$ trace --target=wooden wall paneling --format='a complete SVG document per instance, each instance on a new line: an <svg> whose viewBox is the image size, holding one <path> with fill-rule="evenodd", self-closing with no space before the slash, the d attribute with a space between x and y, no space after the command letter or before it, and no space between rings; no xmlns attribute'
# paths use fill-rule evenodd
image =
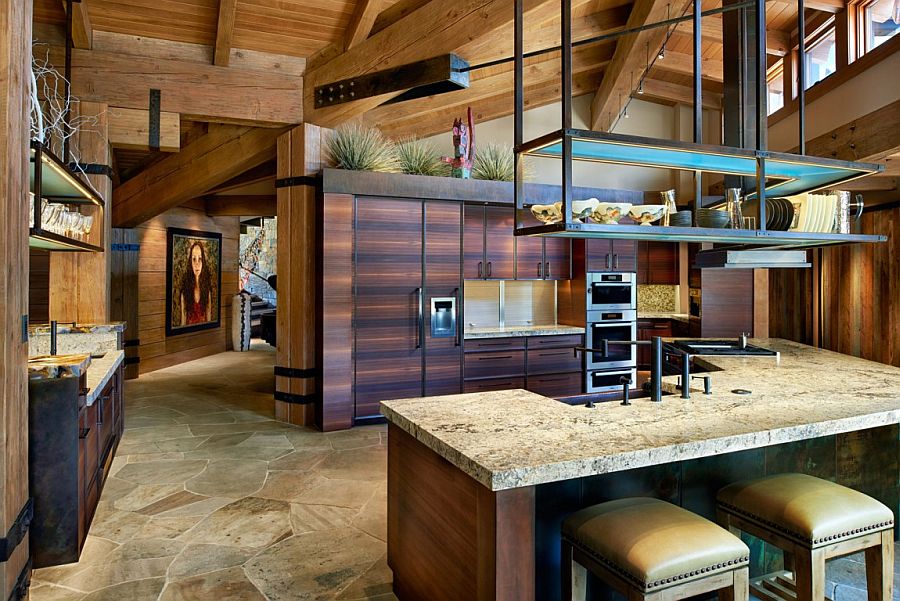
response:
<svg viewBox="0 0 900 601"><path fill-rule="evenodd" d="M426 295L425 314L426 346L425 355L424 394L428 396L454 394L462 392L462 366L461 361L463 324L461 315L463 291L461 252L462 228L462 204L447 202L424 202L424 229L424 284ZM433 297L456 298L457 334L449 338L431 338L431 301Z"/></svg>
<svg viewBox="0 0 900 601"><path fill-rule="evenodd" d="M769 337L770 325L769 302L769 278L770 270L766 269L755 269L753 272L753 324L752 335L757 338L765 338Z"/></svg>
<svg viewBox="0 0 900 601"><path fill-rule="evenodd" d="M139 244L137 297L139 350L141 374L231 349L231 299L238 289L239 222L237 217L211 217L199 210L187 208L176 208L168 211L146 222L135 229ZM168 227L172 227L222 233L221 324L219 328L166 337L164 332L165 320L165 278L167 245L166 232Z"/></svg>
<svg viewBox="0 0 900 601"><path fill-rule="evenodd" d="M317 363L321 368L321 403L316 408L316 426L324 431L350 428L353 424L353 376L355 369L353 351L353 316L354 304L353 281L353 230L354 200L352 195L325 194L320 209L322 218L320 263L318 267L321 277L319 310L317 322L319 326L317 337L321 346L321 355Z"/></svg>
<svg viewBox="0 0 900 601"><path fill-rule="evenodd" d="M125 349L125 360L124 373L126 379L133 379L138 377L140 370L140 352L139 345L142 341L140 330L139 313L139 243L138 232L133 229L113 228L111 234L110 269L111 273L110 320L127 322L123 338ZM159 338L142 340L147 344L163 340L165 336L164 327L157 328Z"/></svg>
<svg viewBox="0 0 900 601"><path fill-rule="evenodd" d="M0 281L0 532L5 534L16 519L29 497L27 464L28 406L26 365L27 345L22 334L23 319L28 309L28 200L29 178L28 173L29 109L28 96L32 41L32 0L0 0L0 170L0 263L4 268L4 274ZM29 545L27 536L16 548L7 562L0 564L0 598L8 599L28 560Z"/></svg>
<svg viewBox="0 0 900 601"><path fill-rule="evenodd" d="M737 337L740 332L753 332L753 270L702 270L702 337Z"/></svg>
<svg viewBox="0 0 900 601"><path fill-rule="evenodd" d="M49 319L49 281L50 259L49 252L31 248L29 260L29 297L28 314L30 323L47 323Z"/></svg>

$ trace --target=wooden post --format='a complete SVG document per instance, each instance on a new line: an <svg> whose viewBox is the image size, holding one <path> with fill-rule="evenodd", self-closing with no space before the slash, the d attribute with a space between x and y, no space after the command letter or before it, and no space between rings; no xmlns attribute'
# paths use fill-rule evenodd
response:
<svg viewBox="0 0 900 601"><path fill-rule="evenodd" d="M94 223L87 241L105 248L104 253L85 253L51 252L50 265L49 309L50 319L63 322L74 321L81 323L101 323L109 321L111 220L109 219L112 187L111 179L105 175L90 175L86 177L106 203L106 210L94 206L81 209L83 213L94 216ZM110 165L107 108L104 104L80 102L77 109L82 116L94 116L98 121L94 124L88 125L76 135L74 146L77 157L82 164Z"/></svg>
<svg viewBox="0 0 900 601"><path fill-rule="evenodd" d="M27 315L29 270L28 224L29 154L29 76L31 65L32 19L32 0L0 0L0 171L0 263L3 267L3 275L0 279L0 536L6 536L28 500L28 406L26 369L27 346L23 332L23 318ZM21 578L30 576L23 571L30 555L27 534L5 562L0 563L0 599L8 599Z"/></svg>
<svg viewBox="0 0 900 601"><path fill-rule="evenodd" d="M280 136L277 145L277 179L283 181L277 189L278 242L277 247L277 333L275 413L277 420L299 425L313 425L320 378L316 357L317 303L317 198L314 181L298 179L284 183L287 178L302 178L316 175L322 169L322 129L315 125L303 124Z"/></svg>
<svg viewBox="0 0 900 601"><path fill-rule="evenodd" d="M116 321L125 321L127 325L123 337L125 348L125 366L124 370L126 379L133 379L139 377L139 347L140 343L138 315L139 311L139 285L138 281L140 237L137 229L113 228L111 234L111 243L110 262L111 281L110 304L110 318Z"/></svg>

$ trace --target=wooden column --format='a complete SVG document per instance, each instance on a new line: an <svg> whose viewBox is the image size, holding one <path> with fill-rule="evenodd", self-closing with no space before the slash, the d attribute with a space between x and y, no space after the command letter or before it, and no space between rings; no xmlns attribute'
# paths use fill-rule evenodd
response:
<svg viewBox="0 0 900 601"><path fill-rule="evenodd" d="M100 323L109 321L111 220L109 219L112 187L111 179L104 175L91 175L86 177L107 203L105 210L94 206L82 208L82 212L94 216L94 223L88 241L105 249L104 253L85 253L51 252L50 267L49 318L62 322L73 321L81 323ZM105 104L79 102L77 110L82 117L91 116L96 119L96 123L87 123L74 139L73 148L80 163L110 166L107 108Z"/></svg>
<svg viewBox="0 0 900 601"><path fill-rule="evenodd" d="M110 318L115 321L125 321L127 325L123 338L125 347L125 379L133 379L139 377L139 348L140 344L139 329L139 261L140 239L138 230L126 228L113 228L111 232L110 271Z"/></svg>
<svg viewBox="0 0 900 601"><path fill-rule="evenodd" d="M315 125L303 124L280 136L277 145L277 179L282 182L277 189L277 322L277 334L275 411L276 419L298 425L312 425L315 420L315 404L319 397L320 370L316 360L317 300L317 221L316 216L317 194L313 177L322 169L322 129Z"/></svg>
<svg viewBox="0 0 900 601"><path fill-rule="evenodd" d="M26 365L27 347L22 330L28 304L29 250L28 244L29 134L29 75L31 64L32 0L0 0L0 171L0 263L3 267L3 275L0 279L0 537L6 537L28 499L28 407ZM27 534L5 562L0 563L0 599L8 599L21 578L29 556Z"/></svg>

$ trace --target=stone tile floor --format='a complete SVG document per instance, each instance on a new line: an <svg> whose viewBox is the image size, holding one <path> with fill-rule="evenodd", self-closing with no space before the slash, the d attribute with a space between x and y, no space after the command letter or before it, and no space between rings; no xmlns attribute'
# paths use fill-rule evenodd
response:
<svg viewBox="0 0 900 601"><path fill-rule="evenodd" d="M272 382L273 350L260 342L249 353L225 353L156 372L126 382L126 429L79 563L34 571L32 601L229 601L353 600L397 601L391 591L391 573L386 564L386 427L372 426L328 434L281 424L273 420ZM859 555L830 562L828 594L835 601L865 601L865 568ZM895 599L900 599L900 565L896 566Z"/></svg>
<svg viewBox="0 0 900 601"><path fill-rule="evenodd" d="M249 353L226 353L155 372L126 383L126 429L79 563L34 571L31 597L35 601L62 601L303 600L396 600L391 591L391 574L386 564L386 427L373 426L329 434L275 423L272 402L274 353L266 344L256 344Z"/></svg>

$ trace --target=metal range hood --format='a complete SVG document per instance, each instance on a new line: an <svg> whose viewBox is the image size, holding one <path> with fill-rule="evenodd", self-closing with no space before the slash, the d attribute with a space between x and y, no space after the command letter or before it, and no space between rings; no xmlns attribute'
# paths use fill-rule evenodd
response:
<svg viewBox="0 0 900 601"><path fill-rule="evenodd" d="M765 249L741 250L714 249L699 251L695 257L694 266L700 268L748 269L771 268L807 268L811 267L805 250L779 250Z"/></svg>

